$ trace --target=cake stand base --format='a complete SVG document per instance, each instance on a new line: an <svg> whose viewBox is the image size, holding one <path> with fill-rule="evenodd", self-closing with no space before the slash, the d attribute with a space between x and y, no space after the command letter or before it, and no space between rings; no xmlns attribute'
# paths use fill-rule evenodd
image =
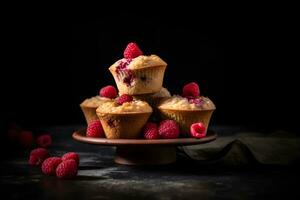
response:
<svg viewBox="0 0 300 200"><path fill-rule="evenodd" d="M172 163L176 161L176 146L146 146L139 145L137 146L118 146L116 150L115 158L114 159L115 163L129 165L155 165L168 164Z"/></svg>

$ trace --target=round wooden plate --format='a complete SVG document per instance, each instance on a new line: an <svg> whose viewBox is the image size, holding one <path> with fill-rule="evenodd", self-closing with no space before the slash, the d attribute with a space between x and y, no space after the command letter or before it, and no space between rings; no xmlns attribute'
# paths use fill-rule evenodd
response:
<svg viewBox="0 0 300 200"><path fill-rule="evenodd" d="M176 146L183 146L201 144L210 142L216 139L218 134L209 130L205 138L200 139L192 138L165 139L148 140L142 139L114 139L98 138L94 138L86 137L86 130L84 129L73 132L72 138L76 140L85 143L103 145L113 146L117 146L116 153L114 160L117 164L136 165L145 165L143 164L151 165L168 164L176 161Z"/></svg>
<svg viewBox="0 0 300 200"><path fill-rule="evenodd" d="M125 146L134 145L166 145L185 146L190 145L201 144L209 142L216 139L217 135L215 132L209 131L206 136L206 137L201 139L191 138L166 139L144 140L146 139L116 139L96 138L86 137L86 131L84 128L83 130L75 131L72 136L76 140L86 143L103 145L116 146L122 146L127 145Z"/></svg>

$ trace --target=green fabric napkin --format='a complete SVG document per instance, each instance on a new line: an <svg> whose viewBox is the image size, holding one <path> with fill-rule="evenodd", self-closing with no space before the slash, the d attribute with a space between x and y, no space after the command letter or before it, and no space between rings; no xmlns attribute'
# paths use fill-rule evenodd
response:
<svg viewBox="0 0 300 200"><path fill-rule="evenodd" d="M251 162L257 162L262 164L279 165L283 165L300 164L300 137L290 133L280 131L269 134L265 134L254 132L241 132L234 134L222 136L222 133L218 133L218 138L214 141L210 143L198 145L181 147L182 150L191 158L199 161L214 162L222 162L231 165L241 165L248 164Z"/></svg>

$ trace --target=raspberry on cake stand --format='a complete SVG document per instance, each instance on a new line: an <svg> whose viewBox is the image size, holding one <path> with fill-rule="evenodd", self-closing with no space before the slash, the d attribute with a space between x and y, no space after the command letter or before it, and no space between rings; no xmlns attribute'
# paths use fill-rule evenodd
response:
<svg viewBox="0 0 300 200"><path fill-rule="evenodd" d="M98 145L113 146L117 146L114 161L119 164L132 165L157 165L168 164L172 163L176 161L176 146L184 146L202 144L210 142L217 138L217 133L208 130L206 137L201 139L193 138L162 139L147 140L143 139L118 139L96 138L86 137L86 130L85 129L74 132L72 136L75 140L86 143Z"/></svg>

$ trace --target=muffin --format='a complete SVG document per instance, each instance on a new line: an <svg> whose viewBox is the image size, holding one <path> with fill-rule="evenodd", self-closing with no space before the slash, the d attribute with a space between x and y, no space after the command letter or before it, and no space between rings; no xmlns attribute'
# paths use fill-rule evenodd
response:
<svg viewBox="0 0 300 200"><path fill-rule="evenodd" d="M190 136L190 128L193 123L201 122L205 125L206 131L208 128L209 122L212 114L215 109L214 103L208 98L203 96L194 98L188 98L177 95L171 97L162 101L158 107L160 113L162 118L175 120L179 124L181 131L181 133L186 136Z"/></svg>
<svg viewBox="0 0 300 200"><path fill-rule="evenodd" d="M171 95L169 91L166 88L162 87L160 91L155 93L149 94L137 95L133 95L134 99L145 101L147 101L153 109L154 108L159 104L159 103L162 99L166 98L171 97Z"/></svg>
<svg viewBox="0 0 300 200"><path fill-rule="evenodd" d="M135 43L130 43L125 50L124 54L124 58L120 59L108 68L113 76L116 83L119 91L123 94L136 95L144 94L155 93L160 91L162 87L165 69L166 69L167 63L162 60L159 56L155 55L143 55Z"/></svg>
<svg viewBox="0 0 300 200"><path fill-rule="evenodd" d="M104 97L96 96L89 98L84 100L80 105L81 108L85 117L87 124L88 124L92 121L98 118L96 114L96 110L100 104L101 105L103 103L113 101L112 99Z"/></svg>
<svg viewBox="0 0 300 200"><path fill-rule="evenodd" d="M96 113L100 120L104 130L107 139L132 139L140 137L140 133L143 127L146 123L152 112L152 109L147 102L138 100L131 100L127 102L121 102L121 104L117 98L115 101L110 101L102 104L97 108ZM123 97L122 95L119 99Z"/></svg>
<svg viewBox="0 0 300 200"><path fill-rule="evenodd" d="M137 95L133 95L134 99L140 100L148 102L148 104L152 107L153 111L153 112L151 116L151 120L154 121L159 121L160 117L159 113L157 109L158 104L159 106L160 101L166 98L171 97L171 95L169 91L165 88L163 87L159 92L151 94Z"/></svg>

